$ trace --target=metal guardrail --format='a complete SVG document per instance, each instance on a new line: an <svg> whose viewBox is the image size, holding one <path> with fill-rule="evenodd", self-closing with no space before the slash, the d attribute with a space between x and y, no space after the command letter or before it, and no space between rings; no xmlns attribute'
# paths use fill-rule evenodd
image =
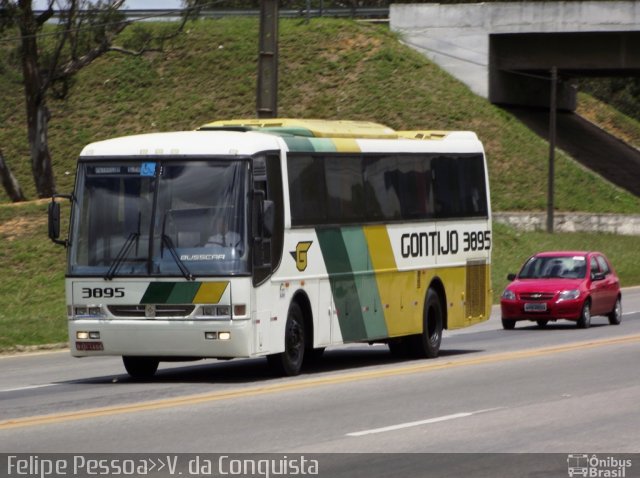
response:
<svg viewBox="0 0 640 478"><path fill-rule="evenodd" d="M359 7L357 8L336 8L314 9L280 9L279 14L281 18L314 18L325 17L387 20L389 16L389 7ZM120 9L127 19L138 20L174 20L180 17L183 13L182 9ZM261 12L257 9L206 9L199 12L199 18L218 18L238 16L259 16ZM53 18L59 18L58 14L55 12ZM43 13L41 11L36 11L35 14Z"/></svg>

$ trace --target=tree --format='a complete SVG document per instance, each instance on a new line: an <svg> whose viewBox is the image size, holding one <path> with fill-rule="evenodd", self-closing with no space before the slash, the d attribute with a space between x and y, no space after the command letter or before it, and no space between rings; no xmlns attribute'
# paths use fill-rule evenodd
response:
<svg viewBox="0 0 640 478"><path fill-rule="evenodd" d="M76 73L109 51L138 55L150 50L157 50L163 41L180 32L189 17L185 14L174 32L158 38L145 37L139 49L135 51L114 45L116 38L131 22L127 20L121 10L125 0L99 0L95 2L80 0L49 0L46 10L38 13L33 10L33 0L0 0L0 33L6 36L15 35L22 71L27 119L27 130L32 173L39 198L49 197L57 191L48 141L48 127L51 116L47 103L48 96L52 94L61 99L68 94L70 81ZM44 25L56 15L58 22Z"/></svg>
<svg viewBox="0 0 640 478"><path fill-rule="evenodd" d="M12 201L17 202L24 201L25 197L20 187L18 182L6 164L2 150L0 148L0 178L5 189L5 190Z"/></svg>

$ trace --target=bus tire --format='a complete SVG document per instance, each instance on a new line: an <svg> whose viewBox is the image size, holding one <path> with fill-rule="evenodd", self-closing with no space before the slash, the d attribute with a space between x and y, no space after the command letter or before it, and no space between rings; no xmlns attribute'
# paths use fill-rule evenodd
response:
<svg viewBox="0 0 640 478"><path fill-rule="evenodd" d="M413 349L416 356L422 358L436 358L439 353L442 337L444 319L441 301L438 295L434 289L430 288L428 289L423 312L423 330L421 334L413 337Z"/></svg>
<svg viewBox="0 0 640 478"><path fill-rule="evenodd" d="M123 356L122 358L125 369L130 376L135 379L148 379L154 376L159 365L159 360L151 357L127 356Z"/></svg>
<svg viewBox="0 0 640 478"><path fill-rule="evenodd" d="M290 306L285 327L285 335L284 339L285 351L280 353L267 356L269 366L275 374L282 376L291 376L298 375L301 371L305 353L306 332L302 310L295 301Z"/></svg>

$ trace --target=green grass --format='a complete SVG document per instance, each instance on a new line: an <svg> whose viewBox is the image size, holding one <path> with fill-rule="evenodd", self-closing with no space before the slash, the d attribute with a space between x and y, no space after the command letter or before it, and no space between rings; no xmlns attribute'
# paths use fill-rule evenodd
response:
<svg viewBox="0 0 640 478"><path fill-rule="evenodd" d="M0 277L0 350L17 345L25 345L57 343L66 341L66 308L64 296L65 252L62 247L55 247L47 238L46 213L46 204L38 203L17 206L0 206L0 262L3 271Z"/></svg>
<svg viewBox="0 0 640 478"><path fill-rule="evenodd" d="M609 133L621 139L635 148L640 148L640 123L639 121L620 112L610 106L587 94L583 93L578 93L578 102L577 113L584 117Z"/></svg>

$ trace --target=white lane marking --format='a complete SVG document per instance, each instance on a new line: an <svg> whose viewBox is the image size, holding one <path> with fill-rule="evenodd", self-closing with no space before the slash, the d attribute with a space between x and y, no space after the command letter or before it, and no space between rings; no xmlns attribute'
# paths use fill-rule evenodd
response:
<svg viewBox="0 0 640 478"><path fill-rule="evenodd" d="M623 312L623 316L627 315L631 315L640 313L640 311L631 311L629 312Z"/></svg>
<svg viewBox="0 0 640 478"><path fill-rule="evenodd" d="M57 384L51 383L47 384L45 384L28 386L5 389L0 390L0 393L12 392L17 391L21 391L35 389L48 387L56 385Z"/></svg>
<svg viewBox="0 0 640 478"><path fill-rule="evenodd" d="M499 409L504 407L502 407L480 410L471 412L464 412L438 417L417 421L410 422L394 425L378 428L348 433L345 435L356 437L372 434L380 433L424 425L462 418Z"/></svg>

